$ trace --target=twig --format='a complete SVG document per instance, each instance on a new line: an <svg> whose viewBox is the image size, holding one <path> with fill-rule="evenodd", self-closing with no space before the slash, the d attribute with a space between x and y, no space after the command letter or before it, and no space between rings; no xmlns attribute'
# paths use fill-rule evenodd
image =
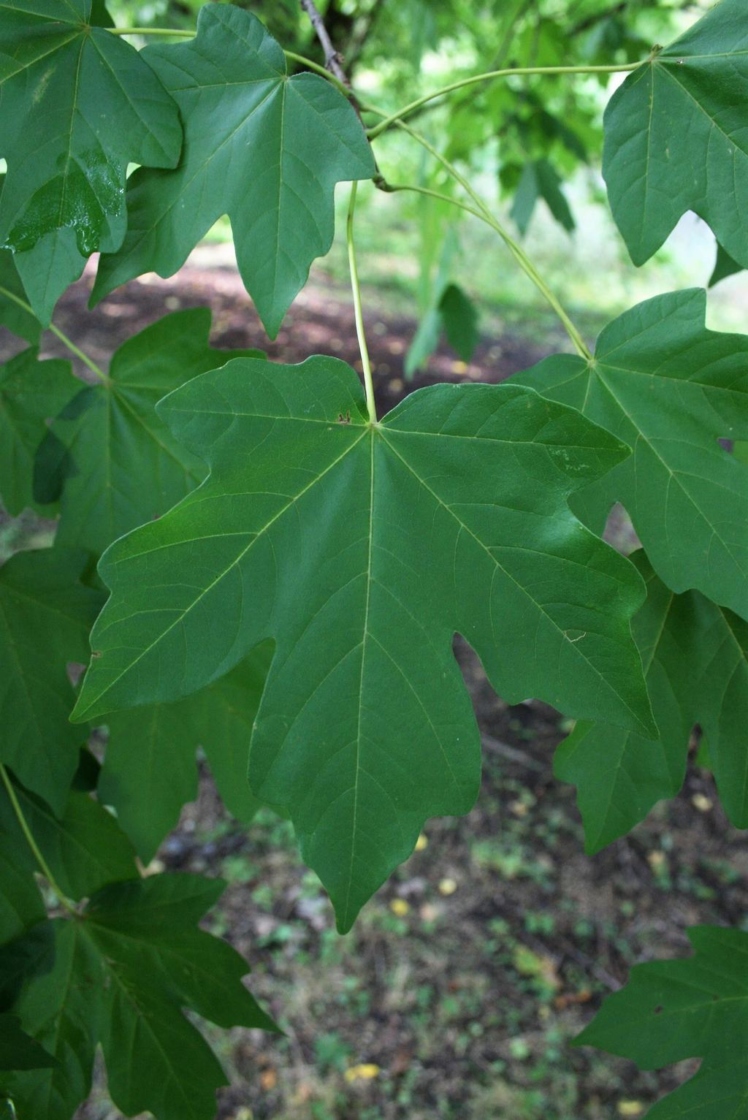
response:
<svg viewBox="0 0 748 1120"><path fill-rule="evenodd" d="M341 56L332 43L329 36L321 15L313 0L300 0L301 7L307 14L323 49L325 58L325 67L344 85L350 90L350 82L343 68Z"/></svg>
<svg viewBox="0 0 748 1120"><path fill-rule="evenodd" d="M545 766L520 749L513 747L487 734L481 733L481 743L483 747L496 753L531 770L539 772L547 770Z"/></svg>

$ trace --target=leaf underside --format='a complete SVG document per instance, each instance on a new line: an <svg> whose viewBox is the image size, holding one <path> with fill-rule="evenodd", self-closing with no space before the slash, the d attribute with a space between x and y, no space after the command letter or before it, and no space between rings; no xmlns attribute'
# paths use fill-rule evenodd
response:
<svg viewBox="0 0 748 1120"><path fill-rule="evenodd" d="M78 719L126 706L171 700L222 676L263 638L277 643L251 742L249 770L253 793L292 815L306 857L333 895L341 929L348 929L361 905L411 849L427 816L467 811L479 788L479 743L473 715L451 648L457 630L477 649L493 683L510 702L538 694L568 712L606 712L608 719L647 732L649 715L629 623L644 590L633 568L574 519L566 502L573 490L620 461L622 445L575 413L513 386L439 386L413 395L376 427L367 423L362 389L354 371L335 359L313 358L297 368L241 359L193 381L163 401L159 410L178 438L212 465L209 479L170 513L114 544L99 569L114 593L91 639L96 653L78 705Z"/></svg>

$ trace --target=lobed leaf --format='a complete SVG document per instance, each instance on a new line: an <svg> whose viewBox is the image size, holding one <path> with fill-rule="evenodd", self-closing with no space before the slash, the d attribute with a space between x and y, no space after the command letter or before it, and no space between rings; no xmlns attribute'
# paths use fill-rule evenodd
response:
<svg viewBox="0 0 748 1120"><path fill-rule="evenodd" d="M124 195L125 176L128 162L164 168L176 166L183 138L177 106L136 50L103 27L90 25L92 0L0 0L0 142L8 167L0 202L0 244L18 254L17 263L36 314L47 326L55 300L70 281L80 275L86 257L98 249L113 251L121 244L127 222Z"/></svg>
<svg viewBox="0 0 748 1120"><path fill-rule="evenodd" d="M696 1075L647 1113L649 1120L713 1120L720 1116L743 1120L748 1092L748 1063L744 1054L748 1029L748 935L742 930L703 926L687 930L695 955L687 960L650 962L633 967L628 986L606 999L599 1014L575 1041L579 1045L593 1045L631 1059L644 1069L656 1069L684 1059L698 1057L704 1059Z"/></svg>
<svg viewBox="0 0 748 1120"><path fill-rule="evenodd" d="M283 51L254 15L230 5L205 5L199 13L197 37L187 44L148 46L142 54L179 105L185 129L185 148L177 171L166 173L142 169L132 175L128 187L128 233L116 254L102 256L94 292L95 300L136 275L152 270L165 277L177 271L195 246L219 217L227 213L231 221L239 271L269 334L274 338L290 304L306 281L312 260L330 250L334 231L333 193L337 181L371 178L376 168L359 119L343 95L320 76L307 73L288 77Z"/></svg>
<svg viewBox="0 0 748 1120"><path fill-rule="evenodd" d="M656 572L667 586L679 593L692 588L741 615L748 618L748 469L720 445L720 439L740 439L748 436L748 337L705 330L706 292L696 289L655 297L624 313L601 332L592 362L571 356L552 357L512 380L533 387L549 397L580 409L588 418L610 430L632 448L632 456L576 498L575 511L602 527L610 507L618 500L625 506Z"/></svg>
<svg viewBox="0 0 748 1120"><path fill-rule="evenodd" d="M119 707L173 699L221 677L262 639L273 638L277 646L253 732L249 761L250 786L259 799L288 811L301 838L303 854L333 895L341 930L349 927L359 908L398 862L410 855L425 817L467 811L478 791L480 741L451 645L458 630L478 651L496 688L511 702L535 694L569 712L607 713L609 719L647 732L650 718L628 621L641 600L641 582L631 566L581 525L567 509L570 493L620 461L624 452L619 442L572 411L512 386L438 386L413 395L375 427L366 422L362 388L354 372L336 359L313 358L297 368L241 359L189 383L158 406L178 438L212 465L209 480L161 520L142 527L109 549L99 570L114 592L91 638L96 652L79 700L77 718L90 718Z"/></svg>
<svg viewBox="0 0 748 1120"><path fill-rule="evenodd" d="M687 32L632 73L611 98L604 117L605 137L603 167L612 212L634 263L641 266L661 246L685 211L692 210L710 225L723 249L743 266L748 265L748 229L744 220L748 199L748 129L746 125L746 93L748 78L748 30L744 0L721 0Z"/></svg>
<svg viewBox="0 0 748 1120"><path fill-rule="evenodd" d="M248 970L245 960L226 943L196 928L196 924L221 893L224 884L186 875L162 875L108 886L94 896L80 919L46 922L55 937L54 968L29 979L15 1009L25 1028L59 1063L46 1074L18 1074L15 1080L15 1098L20 1120L42 1115L46 1120L66 1120L89 1092L96 1045L102 1044L109 1092L117 1107L130 1116L148 1110L159 1120L214 1120L216 1089L225 1083L224 1072L199 1031L181 1013L184 1006L223 1026L276 1029L240 981ZM5 958L0 951L0 979Z"/></svg>
<svg viewBox="0 0 748 1120"><path fill-rule="evenodd" d="M5 728L0 742L0 761L8 765L27 788L43 797L56 812L63 812L70 782L78 765L78 751L85 734L68 722L74 696L67 669L69 662L82 662L87 655L87 634L103 599L100 593L83 586L79 578L87 560L84 553L53 549L16 554L0 568L0 724Z"/></svg>

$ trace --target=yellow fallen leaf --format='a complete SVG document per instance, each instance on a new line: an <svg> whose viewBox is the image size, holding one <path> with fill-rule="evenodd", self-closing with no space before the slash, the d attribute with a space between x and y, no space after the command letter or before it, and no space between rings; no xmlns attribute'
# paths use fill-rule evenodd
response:
<svg viewBox="0 0 748 1120"><path fill-rule="evenodd" d="M443 878L438 885L439 892L444 896L452 895L457 889L457 884L455 880L451 878Z"/></svg>
<svg viewBox="0 0 748 1120"><path fill-rule="evenodd" d="M636 1100L621 1100L617 1106L617 1112L622 1117L639 1117L644 1112L644 1104Z"/></svg>
<svg viewBox="0 0 748 1120"><path fill-rule="evenodd" d="M408 914L410 910L410 906L408 902L402 899L395 899L390 902L390 908L393 913L398 916L403 917Z"/></svg>
<svg viewBox="0 0 748 1120"><path fill-rule="evenodd" d="M364 1063L352 1067L346 1070L344 1074L345 1080L350 1083L360 1080L371 1080L377 1077L380 1072L380 1067L372 1063Z"/></svg>
<svg viewBox="0 0 748 1120"><path fill-rule="evenodd" d="M419 852L424 850L428 845L428 840L427 836L423 833L421 833L418 838L415 847L415 851Z"/></svg>

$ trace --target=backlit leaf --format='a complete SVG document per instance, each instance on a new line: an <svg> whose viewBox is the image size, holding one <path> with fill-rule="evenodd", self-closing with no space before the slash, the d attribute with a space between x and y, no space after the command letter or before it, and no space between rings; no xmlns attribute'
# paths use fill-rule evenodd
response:
<svg viewBox="0 0 748 1120"><path fill-rule="evenodd" d="M307 73L288 77L283 51L254 15L230 5L207 4L199 12L197 38L185 44L148 46L142 54L178 103L185 126L185 150L176 172L136 171L128 186L129 231L119 252L101 259L94 295L97 299L134 276L152 270L165 277L177 272L193 248L220 216L227 213L231 220L239 270L269 334L274 337L291 302L305 282L313 259L329 251L334 231L333 193L336 182L372 177L375 167L361 124L344 96L321 77Z"/></svg>
<svg viewBox="0 0 748 1120"><path fill-rule="evenodd" d="M575 413L514 386L438 386L413 395L376 426L367 423L362 388L353 370L335 359L313 358L297 368L241 359L189 383L158 406L178 438L211 463L210 479L169 514L120 540L109 550L99 569L114 593L91 639L96 652L78 707L81 719L128 705L172 699L222 676L262 639L273 638L277 645L254 730L250 754L250 785L258 798L291 814L306 858L331 891L342 930L396 864L410 854L427 816L467 811L475 798L479 777L479 741L471 708L450 644L457 630L476 648L497 690L512 703L533 694L576 714L606 711L609 719L647 731L649 715L628 622L643 593L634 569L571 516L566 500L574 490L621 460L622 445Z"/></svg>
<svg viewBox="0 0 748 1120"><path fill-rule="evenodd" d="M686 960L649 962L633 967L628 985L606 999L599 1014L576 1040L576 1044L590 1044L633 1060L643 1069L658 1069L687 1058L703 1058L698 1073L647 1113L648 1120L716 1120L721 1117L744 1120L748 1095L748 1061L745 1054L748 1035L748 934L741 930L703 926L687 930L695 955Z"/></svg>
<svg viewBox="0 0 748 1120"><path fill-rule="evenodd" d="M46 325L62 279L43 295L39 288L60 265L59 240L68 268L63 271L69 283L72 257L82 270L85 257L97 249L112 251L120 246L126 226L124 187L128 161L163 168L175 167L183 141L177 106L135 49L102 27L89 25L92 0L0 0L0 146L9 166L0 201L0 244L19 253L31 252L44 238L43 259L47 271L34 270L38 281L26 289L38 315Z"/></svg>
<svg viewBox="0 0 748 1120"><path fill-rule="evenodd" d="M42 796L58 813L64 810L68 787L77 767L79 746L86 735L68 722L74 696L67 670L68 663L84 661L88 654L87 635L101 603L101 594L83 586L78 579L87 559L84 553L47 549L36 552L19 552L0 568L0 725L4 728L0 741L0 761L9 765L25 786Z"/></svg>
<svg viewBox="0 0 748 1120"><path fill-rule="evenodd" d="M748 437L748 337L705 330L706 292L694 289L653 298L623 314L600 333L593 362L570 356L552 357L514 379L576 408L630 445L634 455L578 497L573 508L602 527L609 508L618 500L625 506L658 576L677 593L693 588L748 618L748 469L717 442Z"/></svg>
<svg viewBox="0 0 748 1120"><path fill-rule="evenodd" d="M603 169L613 214L635 264L642 265L661 246L685 211L692 210L708 222L726 252L743 265L748 265L748 230L744 218L748 204L748 132L745 127L746 85L748 78L748 26L744 0L721 0L695 26L632 73L612 97L604 117L605 139Z"/></svg>

